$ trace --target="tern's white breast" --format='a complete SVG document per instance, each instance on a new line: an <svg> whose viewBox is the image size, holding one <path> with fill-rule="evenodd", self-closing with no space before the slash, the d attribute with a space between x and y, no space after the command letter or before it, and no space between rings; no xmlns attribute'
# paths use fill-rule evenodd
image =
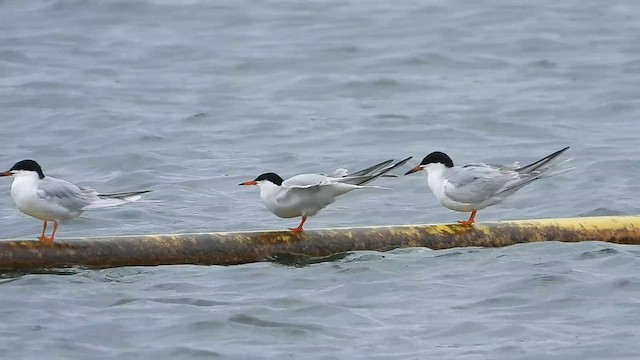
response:
<svg viewBox="0 0 640 360"><path fill-rule="evenodd" d="M24 174L15 177L11 187L11 195L19 210L24 213L35 218L46 221L63 220L75 217L79 215L82 211L71 211L57 202L55 198L44 198L40 196L38 192L40 180L35 172L32 177L31 174Z"/></svg>
<svg viewBox="0 0 640 360"><path fill-rule="evenodd" d="M354 189L354 186L346 184L326 184L328 185L315 186L308 188L287 188L280 186L271 185L261 186L261 198L266 207L273 213L279 217L288 218L305 215L312 216L328 205L334 202L336 197Z"/></svg>
<svg viewBox="0 0 640 360"><path fill-rule="evenodd" d="M444 174L444 167L436 167L428 170L428 185L431 191L443 206L449 209L462 212L474 211L477 204L472 204L455 201L448 197L445 192L445 187L448 182Z"/></svg>

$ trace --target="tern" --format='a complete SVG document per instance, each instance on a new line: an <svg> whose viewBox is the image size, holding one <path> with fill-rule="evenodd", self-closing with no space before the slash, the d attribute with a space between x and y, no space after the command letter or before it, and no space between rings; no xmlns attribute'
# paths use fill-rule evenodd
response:
<svg viewBox="0 0 640 360"><path fill-rule="evenodd" d="M86 210L115 206L139 200L142 194L152 191L150 190L101 194L88 187L79 187L67 181L49 176L45 176L40 166L36 161L28 159L17 162L9 171L0 172L0 176L10 176L14 178L11 187L11 196L20 211L25 214L44 221L41 235L38 239L44 242L53 242L59 223L79 216ZM54 222L53 231L50 237L45 236L47 222Z"/></svg>
<svg viewBox="0 0 640 360"><path fill-rule="evenodd" d="M526 185L538 179L563 173L571 169L555 171L559 166L571 160L571 158L560 163L551 162L570 147L566 147L551 154L524 167L492 165L481 163L472 163L462 166L456 166L448 155L442 152L432 152L425 157L420 164L408 171L405 176L426 169L429 188L443 206L449 209L462 212L471 212L470 219L458 222L464 225L469 226L473 224L477 211L486 207L497 204Z"/></svg>
<svg viewBox="0 0 640 360"><path fill-rule="evenodd" d="M298 227L288 229L294 232L302 232L304 224L308 217L314 215L327 206L335 201L337 197L355 189L372 188L380 187L364 185L381 176L391 176L386 173L403 165L412 158L410 157L392 165L393 160L388 160L357 172L350 174L344 169L338 169L330 174L300 174L285 180L275 173L271 172L262 174L253 180L244 182L238 185L257 185L260 191L260 197L267 209L277 216L283 218L302 217Z"/></svg>

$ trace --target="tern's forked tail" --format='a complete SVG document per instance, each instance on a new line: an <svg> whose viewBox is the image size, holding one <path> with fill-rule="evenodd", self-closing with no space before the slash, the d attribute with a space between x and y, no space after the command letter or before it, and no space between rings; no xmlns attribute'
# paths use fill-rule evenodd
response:
<svg viewBox="0 0 640 360"><path fill-rule="evenodd" d="M341 179L338 181L354 185L362 185L366 184L379 177L383 176L389 172L403 165L413 157L409 157L402 160L395 164L389 166L394 160L388 160L382 163L373 166L364 170L359 171L355 173Z"/></svg>
<svg viewBox="0 0 640 360"><path fill-rule="evenodd" d="M546 173L553 169L557 168L560 164L553 165L549 163L570 148L567 146L543 158L523 167L517 168L514 170L522 174L527 174L536 172L541 173ZM569 161L570 159L563 162L563 164Z"/></svg>
<svg viewBox="0 0 640 360"><path fill-rule="evenodd" d="M503 193L513 192L530 183L538 179L559 175L574 169L575 168L560 168L560 167L573 159L570 158L560 162L551 162L561 154L566 151L569 147L565 147L535 162L523 167L514 169L519 175L518 179L511 182L499 192L496 195Z"/></svg>
<svg viewBox="0 0 640 360"><path fill-rule="evenodd" d="M150 190L145 190L139 191L124 192L104 194L97 194L98 199L91 204L84 207L83 210L89 210L108 207L116 206L140 200L142 197L141 195L152 191Z"/></svg>

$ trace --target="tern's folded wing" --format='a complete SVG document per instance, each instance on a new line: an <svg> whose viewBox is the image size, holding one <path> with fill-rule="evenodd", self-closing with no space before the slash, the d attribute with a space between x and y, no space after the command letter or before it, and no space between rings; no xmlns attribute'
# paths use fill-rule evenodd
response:
<svg viewBox="0 0 640 360"><path fill-rule="evenodd" d="M71 211L77 211L88 205L97 198L97 194L94 189L86 188L81 188L67 181L50 177L46 177L39 185L37 193L40 198L52 204L55 204Z"/></svg>
<svg viewBox="0 0 640 360"><path fill-rule="evenodd" d="M300 188L312 188L312 187L328 185L332 183L332 178L323 175L317 174L300 174L286 180L282 183L282 187L289 189Z"/></svg>
<svg viewBox="0 0 640 360"><path fill-rule="evenodd" d="M470 204L482 202L500 192L507 183L517 178L518 174L514 171L499 169L489 166L468 166L460 168L452 168L447 170L447 180L444 186L445 195L451 199L458 202Z"/></svg>

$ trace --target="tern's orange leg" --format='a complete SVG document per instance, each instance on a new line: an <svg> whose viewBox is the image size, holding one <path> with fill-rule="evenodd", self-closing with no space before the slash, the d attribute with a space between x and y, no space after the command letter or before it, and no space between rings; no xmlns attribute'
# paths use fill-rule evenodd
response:
<svg viewBox="0 0 640 360"><path fill-rule="evenodd" d="M55 234L58 228L58 221L54 221L54 225L52 234L50 238L51 242L55 241L54 240Z"/></svg>
<svg viewBox="0 0 640 360"><path fill-rule="evenodd" d="M303 226L307 218L307 216L305 215L303 215L300 223L297 228L288 228L293 232L294 232L298 233L303 231Z"/></svg>
<svg viewBox="0 0 640 360"><path fill-rule="evenodd" d="M42 242L47 243L51 243L54 241L54 237L58 227L58 222L56 221L54 221L54 225L52 235L49 237L45 236L44 234L46 227L46 221L43 228L43 232L41 237L39 237L39 240Z"/></svg>
<svg viewBox="0 0 640 360"><path fill-rule="evenodd" d="M474 224L474 219L477 212L478 211L474 210L471 213L470 218L466 221L459 221L459 223L466 226L470 226Z"/></svg>
<svg viewBox="0 0 640 360"><path fill-rule="evenodd" d="M47 221L44 221L43 223L43 227L41 235L38 239L42 241L45 241L49 239L45 236L45 232L47 227Z"/></svg>

